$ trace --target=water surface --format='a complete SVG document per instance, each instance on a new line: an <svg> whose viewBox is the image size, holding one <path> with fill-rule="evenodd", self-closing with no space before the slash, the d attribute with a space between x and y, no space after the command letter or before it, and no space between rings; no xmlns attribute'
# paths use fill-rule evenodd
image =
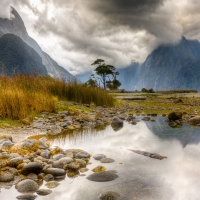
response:
<svg viewBox="0 0 200 200"><path fill-rule="evenodd" d="M200 185L200 129L184 125L182 128L176 129L169 127L162 117L157 117L155 122L146 122L142 121L135 125L131 125L126 122L122 129L116 132L109 125L105 130L95 131L87 131L80 133L76 133L61 137L52 140L52 146L59 146L66 149L71 148L77 148L85 150L94 155L100 153L104 154L108 157L115 159L115 163L102 164L91 157L91 164L87 166L90 170L83 176L74 178L66 178L57 188L53 189L53 193L45 197L41 196L36 199L39 200L97 200L99 195L103 192L112 190L120 193L122 200L200 200L200 195L199 191ZM91 169L99 165L103 165L108 169L113 169L118 171L119 178L113 181L101 183L89 181L85 177L92 173ZM136 149L160 154L169 158L162 160L154 159L137 154L126 149ZM20 194L12 187L10 190L2 189L0 195L0 199L5 200L13 200Z"/></svg>

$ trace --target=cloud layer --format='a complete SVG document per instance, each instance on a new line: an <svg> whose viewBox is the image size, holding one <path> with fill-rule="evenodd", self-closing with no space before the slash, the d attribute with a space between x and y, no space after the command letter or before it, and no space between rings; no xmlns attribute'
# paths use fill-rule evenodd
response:
<svg viewBox="0 0 200 200"><path fill-rule="evenodd" d="M9 6L12 5L18 10L24 21L30 35L40 44L44 51L48 53L61 65L72 72L77 73L87 71L92 69L91 63L98 58L103 58L109 63L118 67L128 66L132 61L143 62L147 55L157 46L162 43L174 43L179 41L182 35L194 39L200 39L200 27L199 18L200 2L197 0L139 0L101 0L101 1L87 0L83 1L79 0L24 0L16 1L10 0L4 0L0 2L0 6L4 8L4 12L0 13L0 17L9 17Z"/></svg>

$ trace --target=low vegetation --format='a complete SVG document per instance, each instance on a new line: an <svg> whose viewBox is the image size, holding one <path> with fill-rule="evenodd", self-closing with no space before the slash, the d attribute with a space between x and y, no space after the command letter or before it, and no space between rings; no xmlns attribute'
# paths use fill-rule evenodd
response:
<svg viewBox="0 0 200 200"><path fill-rule="evenodd" d="M56 110L56 102L61 101L74 101L78 103L89 104L100 106L114 106L114 98L105 91L98 88L94 88L88 87L83 84L79 84L76 82L70 82L66 84L63 80L56 80L50 77L45 77L22 75L17 75L13 77L1 76L0 79L0 112L1 118L21 119L33 112L44 112L42 111L55 112Z"/></svg>

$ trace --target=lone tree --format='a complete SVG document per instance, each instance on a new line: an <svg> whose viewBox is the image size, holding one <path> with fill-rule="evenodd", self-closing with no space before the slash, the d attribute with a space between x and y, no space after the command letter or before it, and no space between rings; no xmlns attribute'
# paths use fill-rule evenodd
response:
<svg viewBox="0 0 200 200"><path fill-rule="evenodd" d="M120 72L114 71L117 69L114 66L110 65L106 65L104 60L100 59L96 59L91 65L93 65L97 66L95 70L97 77L94 77L99 80L103 85L104 89L106 89L106 85L109 89L117 89L121 84L116 78L119 73Z"/></svg>

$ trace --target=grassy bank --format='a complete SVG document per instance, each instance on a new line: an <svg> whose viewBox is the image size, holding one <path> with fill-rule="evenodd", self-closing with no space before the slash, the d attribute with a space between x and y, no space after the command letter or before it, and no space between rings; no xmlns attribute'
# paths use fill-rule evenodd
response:
<svg viewBox="0 0 200 200"><path fill-rule="evenodd" d="M56 108L55 104L59 101L74 101L79 103L90 104L94 104L100 106L114 106L114 101L113 97L103 90L96 88L87 87L83 84L79 84L76 82L71 82L66 84L65 82L60 80L56 80L50 77L42 77L22 75L18 75L13 77L8 77L4 76L0 77L0 114L2 118L21 119L27 116L32 112L43 112L41 111L55 112Z"/></svg>

